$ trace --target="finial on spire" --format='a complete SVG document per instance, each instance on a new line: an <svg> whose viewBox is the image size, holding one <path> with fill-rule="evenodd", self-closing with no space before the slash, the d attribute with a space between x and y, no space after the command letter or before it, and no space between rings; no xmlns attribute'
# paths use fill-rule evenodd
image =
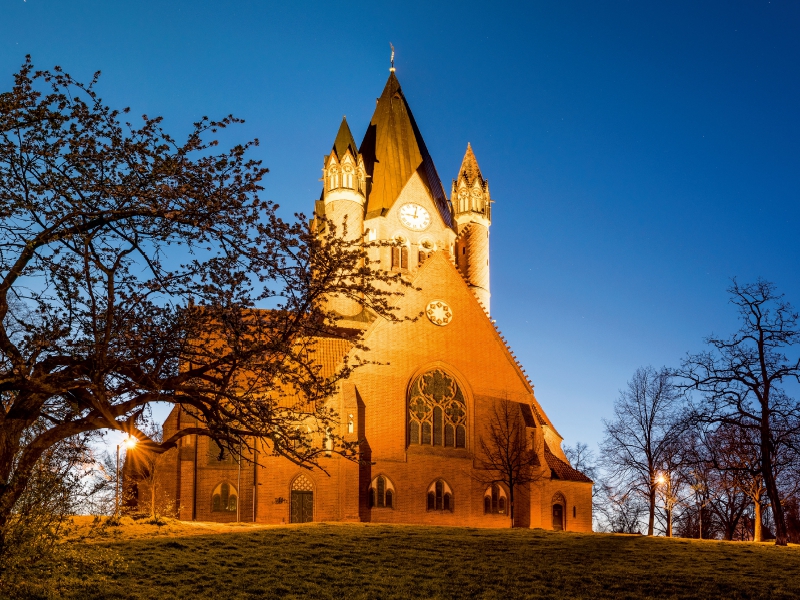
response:
<svg viewBox="0 0 800 600"><path fill-rule="evenodd" d="M390 41L391 53L391 57L390 61L391 65L390 68L390 72L395 72L394 61L394 56L395 52L393 46Z"/></svg>

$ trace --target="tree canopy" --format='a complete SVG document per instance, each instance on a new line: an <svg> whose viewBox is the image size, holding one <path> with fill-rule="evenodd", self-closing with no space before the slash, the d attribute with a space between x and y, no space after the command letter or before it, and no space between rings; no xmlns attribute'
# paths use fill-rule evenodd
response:
<svg viewBox="0 0 800 600"><path fill-rule="evenodd" d="M325 432L329 451L353 451L336 435L335 414L324 401L358 361L346 361L334 373L324 372L315 356L320 338L346 337L358 348L357 335L335 326L335 315L327 310L324 298L340 294L357 300L371 312L391 318L392 289L399 276L371 267L359 239L349 240L333 225L312 230L303 214L284 222L275 203L261 198L266 167L249 156L257 140L220 150L214 134L241 121L231 116L218 120L202 117L181 144L162 129L162 119L143 116L138 126L127 120L128 110L109 109L96 92L99 73L86 85L58 69L36 72L29 58L16 75L12 89L0 96L0 531L6 522L36 463L51 446L72 437L104 429L126 430L144 438L136 423L148 403L162 401L187 405L199 417L203 428L182 430L178 436L202 432L233 446L255 436L265 439L273 451L300 463L314 463L322 451L318 433ZM148 446L158 452L176 444L176 436Z"/></svg>

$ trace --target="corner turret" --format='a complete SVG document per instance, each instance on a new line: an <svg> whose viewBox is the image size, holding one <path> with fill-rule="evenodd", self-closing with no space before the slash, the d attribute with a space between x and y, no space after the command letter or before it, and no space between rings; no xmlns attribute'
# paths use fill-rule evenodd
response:
<svg viewBox="0 0 800 600"><path fill-rule="evenodd" d="M317 205L317 214L325 217L336 225L338 233L348 240L362 239L363 233L364 209L366 187L366 171L363 160L352 135L344 116L330 154L324 157L323 172L323 190L321 200ZM329 308L343 316L351 316L360 313L362 309L359 303L350 298L338 297L330 300Z"/></svg>
<svg viewBox="0 0 800 600"><path fill-rule="evenodd" d="M471 288L488 313L490 309L489 233L491 221L491 203L488 182L483 177L469 142L457 179L453 180L451 197L458 234L456 245L456 263Z"/></svg>

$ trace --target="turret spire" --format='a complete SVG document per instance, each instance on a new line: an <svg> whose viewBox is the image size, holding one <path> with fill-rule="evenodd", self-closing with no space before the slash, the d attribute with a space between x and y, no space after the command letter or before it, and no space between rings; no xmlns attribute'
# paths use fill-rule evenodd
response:
<svg viewBox="0 0 800 600"><path fill-rule="evenodd" d="M343 160L348 148L354 158L358 157L358 149L345 117L344 115L342 121L333 145L333 149L336 153L337 157L340 161Z"/></svg>

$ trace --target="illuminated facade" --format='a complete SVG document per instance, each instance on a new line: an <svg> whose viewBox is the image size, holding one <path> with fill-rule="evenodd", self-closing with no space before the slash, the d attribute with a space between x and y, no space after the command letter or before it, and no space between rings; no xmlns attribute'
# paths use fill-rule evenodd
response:
<svg viewBox="0 0 800 600"><path fill-rule="evenodd" d="M323 190L314 212L341 224L346 217L348 237L392 241L397 244L369 249L381 266L407 273L414 286L397 301L400 315L425 315L413 322L392 323L370 317L355 300L337 298L330 301L343 327L359 330L369 351L360 355L373 363L357 369L331 401L341 417L341 433L348 440L359 441L369 464L359 464L334 456L324 460L328 474L302 469L283 458L260 454L256 466L221 458L218 446L207 438L188 435L170 455L169 492L182 519L279 523L315 521L355 521L508 527L509 491L504 485L479 483L477 456L494 405L510 400L538 457L538 480L514 489L517 526L591 531L591 480L570 466L561 448L562 440L534 395L534 389L490 317L489 234L493 206L488 185L469 144L448 198L395 75L392 70L360 147L356 146L347 122L343 120L330 153L323 159ZM352 351L346 340L330 340L323 354L332 365ZM194 421L177 407L164 424L166 436Z"/></svg>

